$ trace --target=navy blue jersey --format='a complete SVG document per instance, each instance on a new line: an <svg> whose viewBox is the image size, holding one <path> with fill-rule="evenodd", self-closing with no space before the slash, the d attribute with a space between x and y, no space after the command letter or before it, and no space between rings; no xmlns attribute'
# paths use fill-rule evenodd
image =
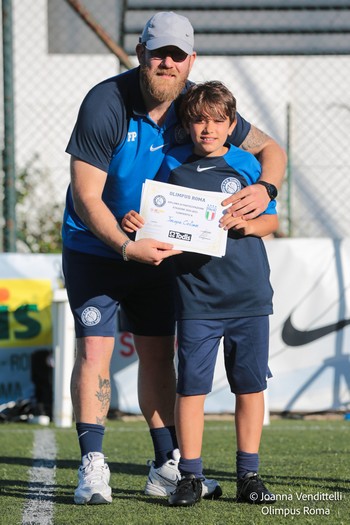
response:
<svg viewBox="0 0 350 525"><path fill-rule="evenodd" d="M226 254L221 258L186 252L174 258L177 276L177 319L210 319L244 317L267 315L272 314L272 300L273 292L269 279L270 270L263 239L253 236L243 236L229 229ZM234 193L258 180L261 172L260 164L253 155L231 145L225 156L215 157L202 157L192 154L193 145L185 145L172 150L166 155L159 174L159 179L176 185L203 190L228 193ZM276 202L271 201L265 213L276 214Z"/></svg>
<svg viewBox="0 0 350 525"><path fill-rule="evenodd" d="M94 87L86 96L81 106L76 124L66 150L69 154L98 168L107 173L107 179L103 194L103 199L118 221L131 209L139 210L143 181L154 178L169 147L189 141L179 122L176 111L176 103L172 103L163 126L158 126L147 114L141 94L139 82L139 67L135 69L106 80ZM75 213L70 186L67 194L63 225L63 241L66 246L74 250L104 256L118 258L122 257L97 238L87 227ZM250 124L238 115L238 122L230 140L239 147L250 130ZM185 89L192 83L188 82Z"/></svg>

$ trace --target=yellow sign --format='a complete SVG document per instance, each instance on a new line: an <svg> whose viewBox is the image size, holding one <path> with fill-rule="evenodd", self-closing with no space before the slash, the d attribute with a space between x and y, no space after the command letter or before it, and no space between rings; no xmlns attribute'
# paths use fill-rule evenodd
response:
<svg viewBox="0 0 350 525"><path fill-rule="evenodd" d="M43 346L52 344L52 328L51 307L53 296L51 281L48 279L0 279L0 348Z"/></svg>

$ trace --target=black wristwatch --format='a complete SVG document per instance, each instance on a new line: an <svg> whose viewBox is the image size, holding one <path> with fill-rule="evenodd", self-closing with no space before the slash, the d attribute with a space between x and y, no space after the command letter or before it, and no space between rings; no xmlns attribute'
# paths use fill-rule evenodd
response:
<svg viewBox="0 0 350 525"><path fill-rule="evenodd" d="M260 181L260 180L256 182L256 184L260 184L264 186L266 189L270 200L272 200L276 199L278 195L278 191L276 187L272 184L264 181Z"/></svg>

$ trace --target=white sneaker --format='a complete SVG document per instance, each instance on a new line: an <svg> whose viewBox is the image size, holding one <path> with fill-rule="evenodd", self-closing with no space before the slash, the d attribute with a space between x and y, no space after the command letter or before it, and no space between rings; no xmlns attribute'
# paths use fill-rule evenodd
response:
<svg viewBox="0 0 350 525"><path fill-rule="evenodd" d="M169 460L159 468L155 468L153 461L149 463L151 467L145 489L145 495L160 496L166 497L170 495L176 488L178 482L181 478L181 475L178 469L178 465L180 457L180 453L178 449L175 449L172 454L173 458ZM222 495L222 491L217 481L212 479L202 478L202 493L201 497L205 499L217 499Z"/></svg>
<svg viewBox="0 0 350 525"><path fill-rule="evenodd" d="M103 454L98 452L91 452L82 457L82 464L79 468L78 473L79 483L74 495L74 502L77 504L104 504L112 502L111 491L111 487L109 486L110 472L108 465L105 463Z"/></svg>
<svg viewBox="0 0 350 525"><path fill-rule="evenodd" d="M169 496L176 488L177 484L181 477L178 467L180 456L179 449L175 449L172 454L173 458L169 460L159 468L155 468L153 461L148 463L151 467L144 491L146 495L159 496Z"/></svg>

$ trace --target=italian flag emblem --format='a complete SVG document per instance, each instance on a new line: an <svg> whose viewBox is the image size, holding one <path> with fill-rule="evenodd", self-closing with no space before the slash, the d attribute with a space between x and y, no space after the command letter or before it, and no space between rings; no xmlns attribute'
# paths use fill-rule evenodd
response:
<svg viewBox="0 0 350 525"><path fill-rule="evenodd" d="M212 205L208 204L205 212L205 216L206 220L211 221L215 219L217 208L215 205Z"/></svg>

